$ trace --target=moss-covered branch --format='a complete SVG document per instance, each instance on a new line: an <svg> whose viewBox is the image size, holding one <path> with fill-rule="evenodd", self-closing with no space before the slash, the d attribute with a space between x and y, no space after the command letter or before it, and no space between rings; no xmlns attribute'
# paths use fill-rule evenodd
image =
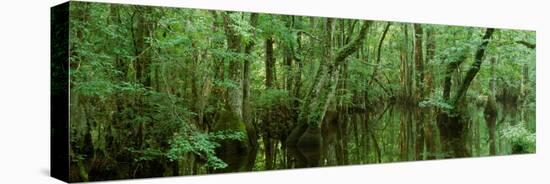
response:
<svg viewBox="0 0 550 184"><path fill-rule="evenodd" d="M466 93L469 87L471 82L475 77L479 71L481 67L486 50L490 40L494 32L494 28L488 28L485 33L483 37L482 42L479 46L475 54L474 62L471 66L458 90L452 100L452 105L455 106L459 103Z"/></svg>

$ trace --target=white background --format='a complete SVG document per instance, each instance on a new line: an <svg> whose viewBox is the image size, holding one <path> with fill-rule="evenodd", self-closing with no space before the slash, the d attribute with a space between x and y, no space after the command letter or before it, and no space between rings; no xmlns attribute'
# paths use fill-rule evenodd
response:
<svg viewBox="0 0 550 184"><path fill-rule="evenodd" d="M429 183L550 183L550 163L549 126L544 122L550 120L547 116L549 75L548 54L541 50L548 50L550 27L550 6L544 4L545 0L486 1L480 0L381 0L369 1L333 0L327 1L297 0L120 0L101 0L105 2L112 2L200 8L265 12L383 20L506 28L528 29L537 31L537 153L530 155L413 162L372 165L278 171L186 177L178 177L117 181L112 183L291 183L396 183L400 182ZM49 176L49 64L49 7L63 2L63 0L2 0L0 7L0 176L0 183L63 183Z"/></svg>

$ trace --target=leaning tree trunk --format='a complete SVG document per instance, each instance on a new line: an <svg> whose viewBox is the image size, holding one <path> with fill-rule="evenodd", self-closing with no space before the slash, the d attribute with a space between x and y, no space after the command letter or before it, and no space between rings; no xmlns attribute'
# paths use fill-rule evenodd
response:
<svg viewBox="0 0 550 184"><path fill-rule="evenodd" d="M456 92L452 99L448 103L453 107L449 113L442 111L438 116L438 123L440 130L441 141L448 145L445 145L448 151L452 151L452 155L448 155L451 157L469 157L471 154L465 145L466 139L466 123L463 119L463 106L461 103L472 81L479 71L484 58L485 52L494 31L494 28L488 28L485 33L482 39L482 42L477 49L474 57L474 61ZM450 90L450 83L448 86L447 82L448 76L446 76L445 82L444 95L450 95L449 93L445 94L445 90ZM455 63L451 62L448 66L448 69L454 67Z"/></svg>
<svg viewBox="0 0 550 184"><path fill-rule="evenodd" d="M316 166L319 164L321 143L321 130L320 130L327 107L327 105L331 103L331 96L334 96L336 83L338 81L339 67L345 60L350 55L359 49L366 35L366 33L372 22L373 21L368 21L364 22L357 36L352 41L341 48L333 55L332 52L332 19L328 18L326 22L326 34L323 42L324 46L325 59L320 67L311 89L305 98L305 101L300 109L299 124L306 124L307 126L303 133L292 134L288 137L290 141L286 143L293 145L293 140L303 155L307 158L308 166ZM321 95L326 94L326 100L322 101ZM302 135L297 139L294 135Z"/></svg>
<svg viewBox="0 0 550 184"><path fill-rule="evenodd" d="M470 84L479 71L481 67L487 46L491 38L494 31L494 29L492 28L488 28L485 33L482 43L478 48L475 54L474 62L471 66L464 79L463 82L459 88L451 102L452 102L452 105L456 106L463 98L467 91L470 85Z"/></svg>
<svg viewBox="0 0 550 184"><path fill-rule="evenodd" d="M378 80L374 78L376 78L378 71L380 67L379 65L380 63L381 54L383 43L385 39L391 25L391 22L388 22L385 27L377 47L376 63L375 63L376 65L371 76L371 80L369 82L370 85L373 82L371 81Z"/></svg>
<svg viewBox="0 0 550 184"><path fill-rule="evenodd" d="M321 101L321 94L327 94L330 90L323 87L328 86L332 86L335 84L330 82L333 78L337 76L339 67L345 60L350 55L357 51L359 47L363 42L367 30L370 26L372 22L367 20L363 25L356 38L342 48L340 48L331 61L330 59L325 60L320 68L320 73L317 78L320 78L313 83L313 87L306 98L305 108L301 110L303 113L301 117L302 122L316 126L319 126L323 119L325 112L323 108L319 108L321 104L327 104ZM329 53L326 57L332 58L330 52L332 43L330 43L332 33L331 28L327 28L327 35L325 39L325 53ZM331 19L327 19L327 27L331 27L332 23ZM335 82L338 80L333 80L331 81Z"/></svg>

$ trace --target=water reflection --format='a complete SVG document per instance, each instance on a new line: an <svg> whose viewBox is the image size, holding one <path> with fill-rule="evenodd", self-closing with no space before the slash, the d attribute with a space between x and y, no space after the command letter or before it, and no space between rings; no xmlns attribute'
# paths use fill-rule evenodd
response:
<svg viewBox="0 0 550 184"><path fill-rule="evenodd" d="M449 143L441 142L439 138L440 134L436 125L437 117L437 112L433 109L412 108L394 105L386 105L370 111L343 113L328 112L320 130L311 128L307 126L298 127L296 132L308 132L312 135L318 134L322 137L318 146L315 141L308 141L294 145L289 145L282 141L277 144L275 163L272 169L280 169L361 164L378 163L449 158L452 154L445 148ZM483 107L469 107L466 128L467 136L465 149L473 156L491 156L490 142L489 138L491 129L487 126ZM495 134L493 138L495 142L495 152L499 154L511 154L513 150L509 143L500 139L498 132L504 126L524 121L528 126L534 128L534 110L522 112L516 108L499 105L496 120ZM230 165L221 172L232 172L256 170L265 170L265 160L262 145L256 151L243 155L225 155L221 158Z"/></svg>

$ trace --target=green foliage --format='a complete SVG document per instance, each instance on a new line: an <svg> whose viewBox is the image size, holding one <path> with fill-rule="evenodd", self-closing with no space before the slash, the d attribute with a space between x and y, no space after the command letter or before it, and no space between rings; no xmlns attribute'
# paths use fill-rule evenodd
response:
<svg viewBox="0 0 550 184"><path fill-rule="evenodd" d="M535 152L536 142L536 137L535 133L532 132L527 129L524 124L520 122L515 125L508 125L502 129L501 136L504 139L510 142L512 146L512 153L533 153Z"/></svg>
<svg viewBox="0 0 550 184"><path fill-rule="evenodd" d="M164 152L158 149L153 148L149 147L144 149L145 150L138 150L134 148L130 147L131 148L127 148L128 151L136 155L138 155L132 160L135 162L149 161L157 159L164 156Z"/></svg>
<svg viewBox="0 0 550 184"><path fill-rule="evenodd" d="M340 104L341 105L346 105L344 106L352 105L356 105L353 102L353 93L350 92L352 91L342 89L342 90L339 91L340 95L337 96L338 100L337 100Z"/></svg>
<svg viewBox="0 0 550 184"><path fill-rule="evenodd" d="M422 108L436 107L437 108L441 109L445 111L449 111L453 109L453 106L447 103L442 100L438 99L429 99L427 100L426 100L419 102L418 106Z"/></svg>
<svg viewBox="0 0 550 184"><path fill-rule="evenodd" d="M255 103L258 107L263 108L270 108L276 106L285 105L289 105L290 101L290 96L288 91L280 89L268 89L263 93L256 99Z"/></svg>
<svg viewBox="0 0 550 184"><path fill-rule="evenodd" d="M234 24L235 25L230 25L240 36L242 44L243 43L248 44L253 38L252 30L255 29L248 21L248 19L244 19L241 13L233 13L229 15Z"/></svg>
<svg viewBox="0 0 550 184"><path fill-rule="evenodd" d="M97 97L101 100L103 101L105 100L107 96L111 96L115 91L115 86L111 81L105 80L95 80L93 81L89 81L78 83L74 86L77 86L73 88L74 92L81 94L84 96L93 97Z"/></svg>
<svg viewBox="0 0 550 184"><path fill-rule="evenodd" d="M230 80L226 80L228 79L222 81L218 80L214 81L214 85L222 88L229 89L235 89L239 87L239 84L234 81Z"/></svg>
<svg viewBox="0 0 550 184"><path fill-rule="evenodd" d="M218 131L207 134L195 132L187 132L191 135L176 134L169 142L170 148L166 154L166 155L171 161L184 159L184 155L187 153L191 153L195 155L200 159L206 159L206 166L216 169L226 168L228 165L215 155L215 149L221 145L216 141L227 140L243 140L245 135L241 132L223 130L225 131Z"/></svg>

